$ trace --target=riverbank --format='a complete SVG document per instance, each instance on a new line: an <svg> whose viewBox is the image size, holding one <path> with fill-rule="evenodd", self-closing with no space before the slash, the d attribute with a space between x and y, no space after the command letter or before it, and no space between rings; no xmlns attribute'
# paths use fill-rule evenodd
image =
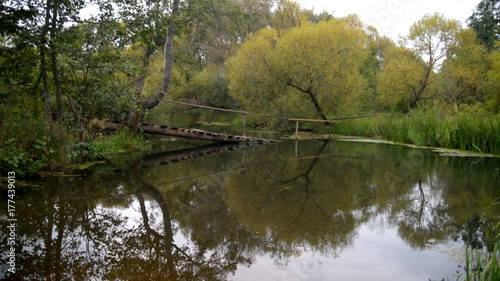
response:
<svg viewBox="0 0 500 281"><path fill-rule="evenodd" d="M397 143L397 142L385 140L373 137L372 138L352 136L348 136L328 134L318 134L307 132L302 132L298 134L298 139L295 135L288 135L282 138L288 140L294 140L296 139L300 141L305 140L329 140L345 142L353 142L366 143L379 144L401 146L416 149L420 149L429 150L442 156L459 157L479 157L496 158L500 158L500 155L468 151L464 150L444 148L424 146L420 146L412 144Z"/></svg>
<svg viewBox="0 0 500 281"><path fill-rule="evenodd" d="M500 155L500 117L493 115L483 115L468 113L445 114L440 112L419 110L406 115L395 115L391 116L381 115L376 117L351 120L346 120L332 126L331 133L335 135L367 138L374 139L379 142L386 141L396 144L412 147L431 149L451 149L450 153L457 151L467 154L480 155ZM321 133L328 133L323 130Z"/></svg>

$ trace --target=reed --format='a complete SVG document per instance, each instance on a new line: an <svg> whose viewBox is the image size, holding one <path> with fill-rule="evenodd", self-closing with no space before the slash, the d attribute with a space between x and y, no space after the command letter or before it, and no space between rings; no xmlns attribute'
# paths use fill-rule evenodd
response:
<svg viewBox="0 0 500 281"><path fill-rule="evenodd" d="M493 251L487 251L486 248L474 249L471 245L467 244L466 251L466 263L464 268L465 272L458 277L456 281L496 281L500 280L500 268L499 264L500 254L500 234L493 237ZM496 231L500 230L500 221L493 227L494 233L499 233ZM493 204L494 205L500 204L500 202L497 198Z"/></svg>
<svg viewBox="0 0 500 281"><path fill-rule="evenodd" d="M347 121L335 124L333 134L371 137L375 136L385 140L393 141L398 143L413 144L421 146L436 147L465 150L483 153L500 154L500 117L496 116L481 116L470 114L462 114L448 115L436 112L416 111L410 114L402 116L380 116L376 118Z"/></svg>

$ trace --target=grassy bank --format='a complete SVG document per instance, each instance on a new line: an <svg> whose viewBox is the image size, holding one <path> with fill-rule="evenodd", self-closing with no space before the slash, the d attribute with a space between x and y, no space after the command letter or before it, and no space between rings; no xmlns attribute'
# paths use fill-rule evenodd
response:
<svg viewBox="0 0 500 281"><path fill-rule="evenodd" d="M417 111L407 115L383 116L368 118L343 121L335 125L333 131L334 134L368 137L377 137L387 140L399 143L412 144L420 146L439 147L443 148L456 149L493 154L500 154L500 117L496 116L479 116L471 114L465 114L445 115L433 112Z"/></svg>
<svg viewBox="0 0 500 281"><path fill-rule="evenodd" d="M132 135L129 130L123 130L108 135L104 134L96 135L92 141L81 142L75 137L68 137L63 148L58 151L55 139L47 135L27 135L24 142L18 141L13 137L4 142L4 146L0 147L0 171L4 172L8 171L12 171L21 176L35 176L39 174L58 172L70 169L85 169L96 163L109 163L115 166L123 166L135 161L147 154L155 151L154 142L140 135L136 136Z"/></svg>

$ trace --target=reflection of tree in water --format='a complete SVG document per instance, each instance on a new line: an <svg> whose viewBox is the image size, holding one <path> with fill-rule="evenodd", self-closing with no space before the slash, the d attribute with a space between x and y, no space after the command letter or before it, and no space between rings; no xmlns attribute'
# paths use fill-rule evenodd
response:
<svg viewBox="0 0 500 281"><path fill-rule="evenodd" d="M56 186L48 182L49 192L41 192L42 198L33 192L18 203L32 208L19 211L20 239L18 249L23 249L17 260L18 264L16 275L10 276L6 280L16 280L22 277L32 280L58 280L99 278L117 280L225 280L227 275L235 270L238 264L249 264L249 260L241 255L236 243L222 244L205 246L193 245L176 245L173 239L173 224L169 206L161 193L142 179L137 169L130 172L131 184L110 179L102 179L93 181L71 182L62 179ZM133 202L130 198L132 193L137 195L141 221L135 225L118 206L130 207ZM158 206L161 216L158 221L154 220L146 206ZM101 200L110 206L112 202L119 204L112 208L103 207ZM2 241L6 242L6 236L2 235ZM5 247L8 243L3 243L1 247Z"/></svg>
<svg viewBox="0 0 500 281"><path fill-rule="evenodd" d="M500 195L500 190L496 189L494 182L500 180L500 174L494 175L490 174L499 163L493 159L479 161L473 158L448 158L429 155L429 152L418 150L411 150L406 152L402 149L392 148L395 152L392 163L383 159L378 160L383 168L375 171L371 181L376 187L376 196L372 202L374 208L371 225L376 225L377 221L382 227L397 226L399 236L412 247L421 249L427 247L429 241L438 241L456 237L459 233L462 225L470 218L471 213L487 211L492 199Z"/></svg>
<svg viewBox="0 0 500 281"><path fill-rule="evenodd" d="M119 205L127 205L130 201L116 194L117 189L108 187L120 185L115 179L107 177L95 179L88 185L62 178L57 180L48 181L44 191L35 190L19 198L17 204L22 207L17 210L19 231L17 238L17 270L15 275L8 277L12 280L23 278L31 280L53 280L84 279L90 276L98 276L105 268L109 258L104 253L119 251L123 247L115 240L114 236L126 236L130 232L120 229L125 220L118 212L100 207L99 198L108 198L107 202L113 201ZM105 185L100 184L101 180L107 181ZM8 244L4 243L0 248Z"/></svg>
<svg viewBox="0 0 500 281"><path fill-rule="evenodd" d="M301 153L308 156L295 158L286 145L251 151L242 162L242 152L235 151L225 154L143 169L134 169L125 174L131 180L123 181L124 175L96 176L80 181L72 181L62 178L56 183L48 181L46 191L35 190L19 197L17 214L19 219L19 246L23 251L18 258L18 275L33 280L83 280L96 276L105 279L225 280L239 266L250 266L253 257L266 254L273 257L277 263L284 266L291 257L310 251L333 257L353 243L359 226L367 221L374 225L381 221L384 227L397 227L401 238L414 248L423 248L430 239L444 239L458 232L460 226L470 215L470 211L483 210L500 191L490 187L500 176L485 176L492 168L486 163L479 169L467 163L436 159L424 154L395 149L394 154L380 147L363 146L355 151L348 144L316 143L303 146ZM135 216L140 218L135 224L122 209L137 206ZM2 252L6 252L6 233L0 233ZM173 241L176 235L187 237L187 241ZM472 229L482 228L477 221L471 221ZM473 242L481 240L468 235L464 240ZM155 182L171 182L161 186Z"/></svg>
<svg viewBox="0 0 500 281"><path fill-rule="evenodd" d="M452 221L447 214L446 205L442 196L443 190L432 185L432 179L426 183L419 179L413 189L409 192L406 200L404 209L400 213L400 217L397 223L400 237L409 243L411 247L424 248L426 244L429 240L441 240L450 233L447 228L453 227ZM456 228L451 230L456 231Z"/></svg>
<svg viewBox="0 0 500 281"><path fill-rule="evenodd" d="M309 151L317 149L311 156L295 160L288 160L252 168L231 176L226 183L226 189L225 200L231 209L237 213L242 223L246 225L249 230L263 236L271 246L269 250L277 263L285 265L289 257L299 255L305 250L318 252L330 256L337 256L340 250L352 244L356 233L355 229L364 219L355 217L355 211L362 209L361 205L354 200L358 191L367 187L360 182L357 188L352 189L346 183L344 173L346 166L357 165L350 161L359 161L359 159L346 160L337 155L321 158L328 146L329 142L324 142L319 148L315 147ZM334 157L338 157L339 161L330 161Z"/></svg>

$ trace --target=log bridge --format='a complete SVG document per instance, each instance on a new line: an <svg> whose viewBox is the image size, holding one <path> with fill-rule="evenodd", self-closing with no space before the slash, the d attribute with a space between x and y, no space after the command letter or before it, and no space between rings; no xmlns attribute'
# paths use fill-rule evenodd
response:
<svg viewBox="0 0 500 281"><path fill-rule="evenodd" d="M178 137L203 140L224 143L255 143L260 144L277 142L277 140L266 139L244 136L219 133L210 132L196 129L180 128L163 125L157 125L144 122L140 124L140 129L143 133ZM107 119L98 119L93 121L91 126L106 130L117 130L128 126L125 122Z"/></svg>

